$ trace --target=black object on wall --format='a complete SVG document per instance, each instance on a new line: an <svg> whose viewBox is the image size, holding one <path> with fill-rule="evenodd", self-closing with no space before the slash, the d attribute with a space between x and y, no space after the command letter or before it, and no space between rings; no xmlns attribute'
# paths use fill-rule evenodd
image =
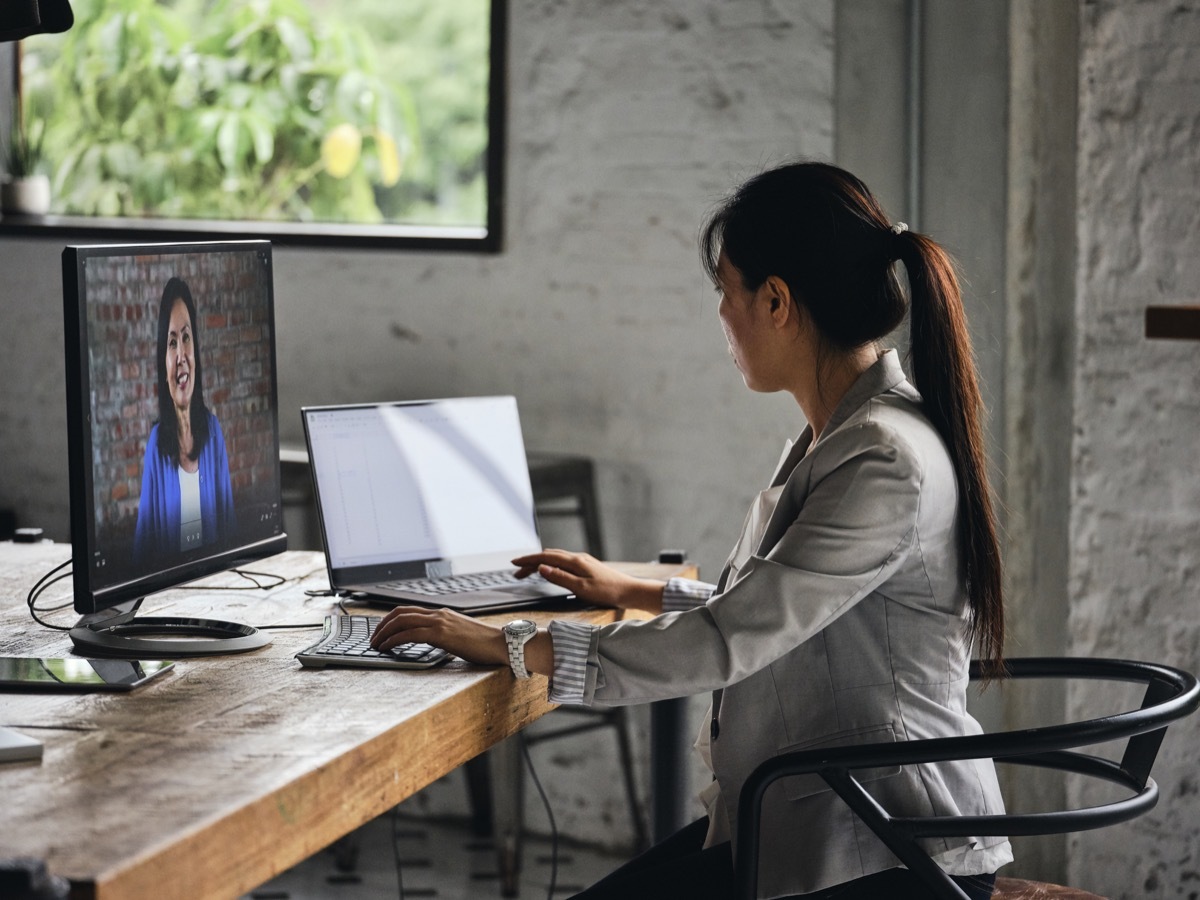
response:
<svg viewBox="0 0 1200 900"><path fill-rule="evenodd" d="M68 0L6 0L0 8L0 42L19 40L34 34L64 32L72 26L74 17Z"/></svg>

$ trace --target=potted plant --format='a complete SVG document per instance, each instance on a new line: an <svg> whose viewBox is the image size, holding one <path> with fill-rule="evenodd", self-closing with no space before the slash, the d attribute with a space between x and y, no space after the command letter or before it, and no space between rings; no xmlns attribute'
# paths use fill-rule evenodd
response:
<svg viewBox="0 0 1200 900"><path fill-rule="evenodd" d="M38 171L42 158L42 140L45 132L40 122L31 130L27 130L22 116L16 114L13 120L4 157L5 174L0 184L0 208L5 212L35 215L46 215L50 206L50 184L48 176Z"/></svg>

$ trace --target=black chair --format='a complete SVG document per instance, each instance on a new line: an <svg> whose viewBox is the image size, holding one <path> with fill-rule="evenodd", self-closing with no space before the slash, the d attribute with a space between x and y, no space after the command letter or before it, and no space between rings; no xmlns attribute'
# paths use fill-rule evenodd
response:
<svg viewBox="0 0 1200 900"><path fill-rule="evenodd" d="M1004 679L1077 678L1146 684L1145 696L1139 709L1078 722L992 734L831 748L787 753L763 762L743 786L738 812L738 841L735 860L736 896L749 900L756 897L761 805L766 790L780 777L818 773L910 871L922 879L937 900L966 900L966 896L917 844L918 838L981 835L1039 835L1083 831L1125 822L1154 808L1160 791L1150 773L1168 724L1191 714L1200 706L1200 687L1192 674L1163 665L1111 659L1065 658L1021 658L1008 660ZM1111 782L1130 790L1131 796L1091 808L989 816L952 816L910 817L892 816L873 799L851 773L859 769L979 758L1071 772ZM1070 749L1129 738L1119 762ZM980 679L980 664L972 663L971 679Z"/></svg>

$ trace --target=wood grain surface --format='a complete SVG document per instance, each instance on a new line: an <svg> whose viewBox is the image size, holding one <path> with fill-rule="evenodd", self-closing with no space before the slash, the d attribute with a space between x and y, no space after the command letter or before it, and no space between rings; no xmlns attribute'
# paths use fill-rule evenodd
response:
<svg viewBox="0 0 1200 900"><path fill-rule="evenodd" d="M251 653L178 661L172 671L129 693L57 694L0 692L0 722L45 742L43 761L0 765L0 857L29 856L44 859L51 872L71 879L73 898L230 898L245 893L380 814L549 711L544 677L518 682L507 669L475 667L457 660L429 672L302 668L292 657L320 637L320 623L333 606L329 597L306 597L303 590L328 587L320 553L288 552L249 567L285 577L287 583L269 590L205 591L203 586L157 594L139 612L223 618L254 625L311 624L311 629L275 631L272 644ZM16 656L70 656L66 633L48 631L31 620L24 602L30 588L49 568L69 558L69 548L62 544L0 545L0 653ZM571 608L527 614L542 623L565 616L601 623L621 615L610 610ZM648 576L695 573L689 567L627 564L622 568ZM51 588L39 601L39 609L71 601L69 579ZM69 609L41 614L54 624L73 625L77 614ZM201 584L239 586L238 576L226 573Z"/></svg>

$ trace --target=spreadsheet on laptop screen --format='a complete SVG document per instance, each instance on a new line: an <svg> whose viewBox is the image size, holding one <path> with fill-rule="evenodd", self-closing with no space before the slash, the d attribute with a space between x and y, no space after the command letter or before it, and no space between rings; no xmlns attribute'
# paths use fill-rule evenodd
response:
<svg viewBox="0 0 1200 900"><path fill-rule="evenodd" d="M307 421L314 474L318 488L330 563L335 569L404 561L478 558L481 566L503 566L515 555L540 548L526 456L514 398L498 397L329 409L311 412Z"/></svg>

